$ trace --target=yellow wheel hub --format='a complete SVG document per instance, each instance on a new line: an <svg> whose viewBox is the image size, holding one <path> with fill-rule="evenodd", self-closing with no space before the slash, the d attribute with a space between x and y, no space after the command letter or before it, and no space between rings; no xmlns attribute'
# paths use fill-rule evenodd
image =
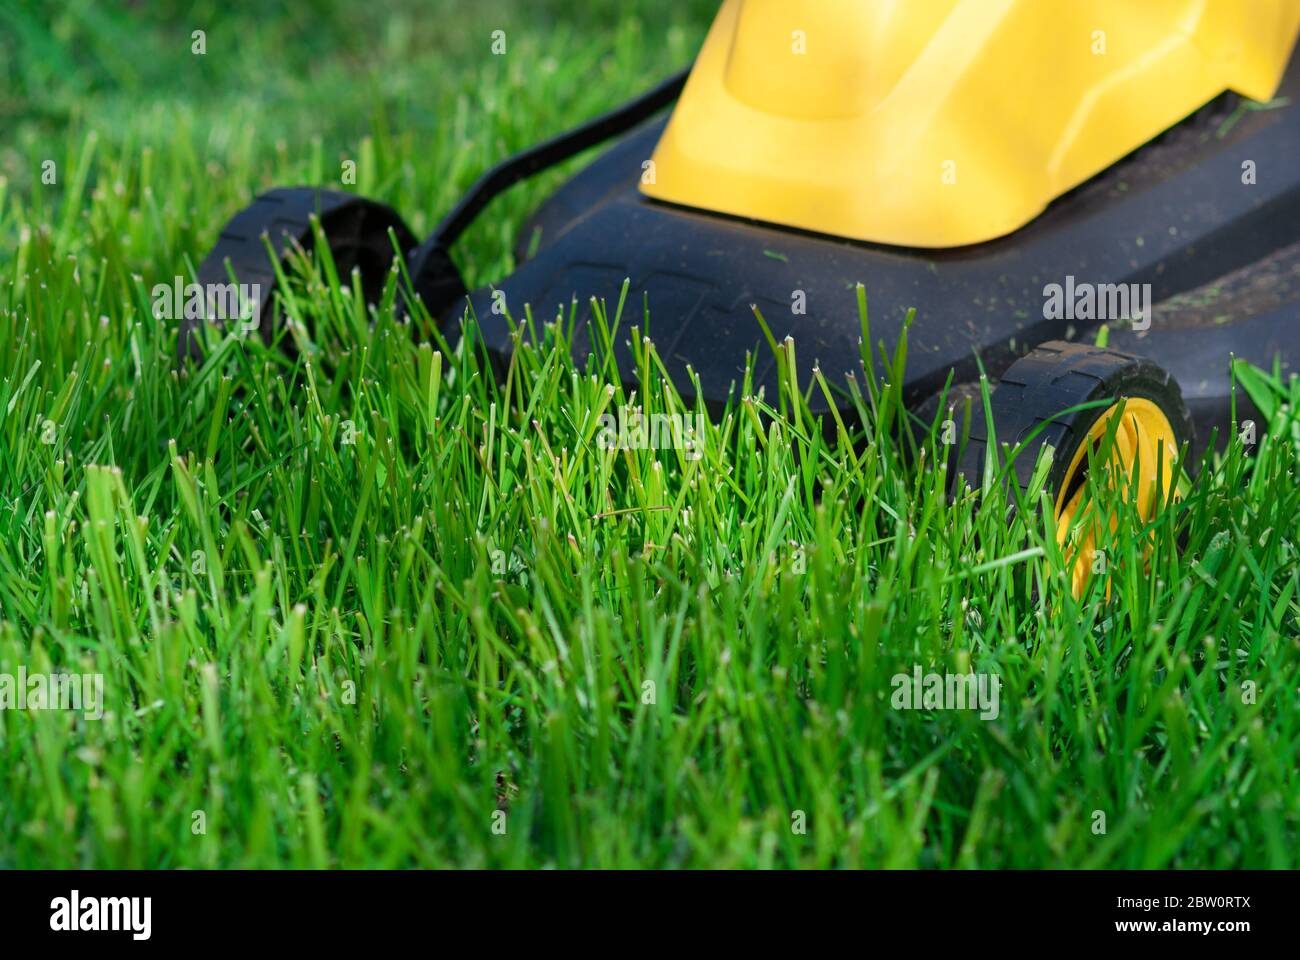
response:
<svg viewBox="0 0 1300 960"><path fill-rule="evenodd" d="M1127 398L1107 409L1092 425L1084 441L1077 448L1065 474L1055 508L1057 540L1072 568L1072 584L1076 596L1080 596L1097 563L1101 518L1097 505L1091 501L1087 484L1089 470L1103 469L1106 487L1120 490L1125 497L1136 495L1136 509L1143 521L1150 520L1174 482L1174 466L1178 452L1177 436L1167 416L1155 402L1141 398ZM1100 455L1113 426L1114 438L1106 456ZM1116 522L1112 514L1108 527L1112 533ZM1132 486L1135 468L1137 472L1136 489Z"/></svg>

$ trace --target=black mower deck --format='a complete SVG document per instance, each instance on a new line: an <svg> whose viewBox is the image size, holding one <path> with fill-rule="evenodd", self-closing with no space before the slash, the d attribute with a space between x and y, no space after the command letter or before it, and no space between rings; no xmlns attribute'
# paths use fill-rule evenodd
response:
<svg viewBox="0 0 1300 960"><path fill-rule="evenodd" d="M1006 238L955 250L910 250L846 241L666 205L646 198L637 190L643 162L651 155L665 122L653 120L628 135L555 194L520 232L520 268L494 285L470 294L488 349L504 364L511 348L507 318L492 310L494 289L504 292L507 309L517 319L529 303L536 317L549 320L578 297L580 317L588 317L592 294L615 303L625 277L631 280L632 322L640 323L642 298L649 306L648 331L681 392L694 395L687 365L698 375L708 407L719 408L742 375L747 351L756 353L756 385L775 392L775 366L750 306L757 303L776 338L795 337L802 383L815 363L833 384L837 374L861 371L855 285L861 281L869 294L872 336L893 348L909 307L918 312L910 335L905 399L916 405L941 387L952 369L958 382L977 378L977 354L993 377L1043 340L1088 339L1100 321L1044 319L1045 284L1151 284L1154 320L1146 334L1112 323L1111 346L1145 355L1175 375L1184 386L1201 437L1214 425L1226 431L1229 353L1266 365L1279 355L1285 370L1300 370L1300 284L1296 256L1277 253L1300 242L1300 112L1292 104L1300 95L1300 62L1295 59L1271 108L1259 108L1228 93L1090 182L1061 198L1033 223ZM1210 292L1231 286L1210 323L1179 294ZM620 334L620 368L627 381L635 376L630 354ZM807 316L791 312L795 290L806 293ZM1254 162L1256 183L1243 184L1243 162ZM576 350L589 350L584 323ZM814 408L826 409L825 399L813 392ZM535 255L522 256L541 232ZM458 318L464 303L448 311Z"/></svg>

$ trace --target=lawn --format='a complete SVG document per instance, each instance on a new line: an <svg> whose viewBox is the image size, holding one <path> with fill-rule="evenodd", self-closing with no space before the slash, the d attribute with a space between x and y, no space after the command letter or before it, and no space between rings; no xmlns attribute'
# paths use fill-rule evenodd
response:
<svg viewBox="0 0 1300 960"><path fill-rule="evenodd" d="M231 336L200 365L176 372L176 324L153 317L150 289L190 275L229 216L270 186L307 184L359 192L390 203L423 235L489 163L627 99L690 61L716 5L710 2L491 0L239 3L7 3L0 4L0 672L102 674L104 713L0 709L0 867L1296 867L1300 845L1300 423L1300 387L1252 370L1242 376L1269 421L1201 467L1149 524L1115 501L1107 572L1076 599L1038 492L948 498L934 461L937 430L915 443L897 392L904 350L863 346L874 373L857 382L854 414L822 430L808 414L808 393L830 387L784 377L780 396L752 396L743 382L691 451L606 449L596 442L602 415L632 405L660 414L694 414L662 376L640 303L606 303L596 313L611 337L636 343L642 380L633 395L601 354L575 369L564 324L520 316L527 342L501 381L473 345L440 342L426 317L395 312L396 284L369 310L326 262L301 263L277 309L296 323L296 350ZM564 178L553 171L497 200L454 252L472 285L506 274L521 219ZM917 669L998 677L998 713L893 709L894 677ZM754 344L792 370L787 344L768 343L756 318ZM851 322L871 345L869 286Z"/></svg>

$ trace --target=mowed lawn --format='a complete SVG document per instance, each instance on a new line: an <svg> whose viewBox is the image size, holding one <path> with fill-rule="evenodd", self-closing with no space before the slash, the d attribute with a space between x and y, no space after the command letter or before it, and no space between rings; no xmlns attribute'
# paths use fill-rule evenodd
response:
<svg viewBox="0 0 1300 960"><path fill-rule="evenodd" d="M600 353L576 370L554 316L519 317L528 343L499 381L474 345L441 343L426 316L401 319L394 278L380 305L367 310L329 263L300 263L278 310L297 325L295 351L237 336L178 374L175 322L153 316L151 288L189 278L228 217L270 186L305 184L356 191L391 203L422 236L488 164L629 98L690 61L716 6L711 2L500 0L220 3L0 5L0 673L102 675L104 713L0 708L0 867L422 867L441 866L1296 867L1300 840L1299 388L1256 370L1242 377L1270 421L1203 469L1146 525L1113 497L1107 573L1076 600L1038 489L1011 507L1000 488L950 501L935 463L935 430L916 446L898 395L904 352L863 345L873 371L853 387L854 413L824 430L810 419L806 398L833 385L784 379L780 395L753 396L746 381L692 449L607 449L597 441L603 413L695 414L663 379L640 302L596 309L611 339L636 343L642 383L629 393ZM497 200L455 251L471 284L505 275L521 219L564 179L553 171ZM997 677L998 711L894 709L895 676L919 671ZM755 359L800 348L769 342L755 320ZM872 292L864 276L863 309L842 318L869 331Z"/></svg>

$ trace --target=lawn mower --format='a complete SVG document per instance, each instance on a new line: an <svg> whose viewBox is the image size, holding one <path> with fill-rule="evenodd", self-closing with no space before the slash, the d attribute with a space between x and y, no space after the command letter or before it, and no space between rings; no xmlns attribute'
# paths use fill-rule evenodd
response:
<svg viewBox="0 0 1300 960"><path fill-rule="evenodd" d="M1120 466L1146 480L1144 512L1168 489L1179 448L1199 449L1232 433L1231 357L1293 373L1300 356L1300 59L1292 55L1300 25L1298 0L1068 0L725 0L693 66L613 111L488 170L423 243L389 207L347 194L307 188L272 190L232 219L199 269L199 283L276 282L263 233L277 256L312 246L314 213L341 273L357 266L372 297L392 266L395 235L417 295L450 338L470 309L493 363L508 364L525 303L541 316L618 295L627 278L633 304L649 304L648 330L679 392L715 411L723 407L755 355L754 387L774 396L779 371L754 313L757 306L776 341L794 338L801 383L816 365L832 384L863 373L856 286L870 291L872 335L892 350L912 309L903 399L915 411L938 412L938 397L972 396L986 375L996 444L1027 442L1011 473L1025 487L1043 444L1056 448L1048 481L1061 529L1071 521L1094 452L1105 436ZM520 180L610 139L617 142L555 193L519 231L518 270L481 290L467 291L450 254L454 243L489 201ZM990 438L981 408L952 475L978 476ZM636 376L631 349L620 343L619 372L632 385ZM199 319L181 329L180 351L194 354ZM593 337L579 322L574 351L591 352ZM273 316L268 296L256 321L268 335ZM812 392L814 413L840 404ZM1236 395L1238 418L1252 414L1248 397ZM1110 342L1094 346L1105 324Z"/></svg>

